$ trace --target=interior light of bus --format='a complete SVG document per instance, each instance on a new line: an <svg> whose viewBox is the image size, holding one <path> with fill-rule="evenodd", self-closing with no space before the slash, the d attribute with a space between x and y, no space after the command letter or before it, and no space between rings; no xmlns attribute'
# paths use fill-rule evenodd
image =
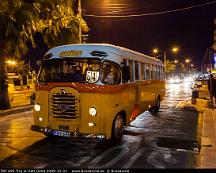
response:
<svg viewBox="0 0 216 173"><path fill-rule="evenodd" d="M93 127L91 126L96 126L96 123L94 123L90 122L89 124L88 122L88 126Z"/></svg>
<svg viewBox="0 0 216 173"><path fill-rule="evenodd" d="M89 109L89 114L92 116L96 116L97 110L96 112L96 108L92 107L90 108Z"/></svg>
<svg viewBox="0 0 216 173"><path fill-rule="evenodd" d="M37 112L41 110L41 106L39 104L35 104L34 107L35 111L37 111Z"/></svg>
<svg viewBox="0 0 216 173"><path fill-rule="evenodd" d="M41 117L39 117L39 121L43 121L43 118Z"/></svg>

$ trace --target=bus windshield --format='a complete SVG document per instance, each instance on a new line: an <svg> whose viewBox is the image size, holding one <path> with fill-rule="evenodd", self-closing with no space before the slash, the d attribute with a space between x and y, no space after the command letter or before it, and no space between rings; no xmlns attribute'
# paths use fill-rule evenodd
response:
<svg viewBox="0 0 216 173"><path fill-rule="evenodd" d="M39 73L38 80L40 82L83 82L94 83L98 81L99 79L99 75L101 63L101 60L96 58L95 59L89 58L65 58L63 59L54 59L44 60L41 69Z"/></svg>

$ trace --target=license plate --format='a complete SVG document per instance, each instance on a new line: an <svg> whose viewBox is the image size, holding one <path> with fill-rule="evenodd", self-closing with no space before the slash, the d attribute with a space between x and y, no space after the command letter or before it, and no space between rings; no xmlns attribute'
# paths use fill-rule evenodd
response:
<svg viewBox="0 0 216 173"><path fill-rule="evenodd" d="M64 137L70 137L70 132L60 131L54 131L53 130L52 135Z"/></svg>

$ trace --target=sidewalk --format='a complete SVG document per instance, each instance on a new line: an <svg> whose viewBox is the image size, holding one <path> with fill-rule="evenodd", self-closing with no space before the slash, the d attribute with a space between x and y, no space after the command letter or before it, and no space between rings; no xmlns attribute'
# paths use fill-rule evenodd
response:
<svg viewBox="0 0 216 173"><path fill-rule="evenodd" d="M216 168L216 109L213 109L209 108L209 109L204 111L203 113L202 130L201 146L200 155L200 161L198 169L199 168Z"/></svg>
<svg viewBox="0 0 216 173"><path fill-rule="evenodd" d="M11 106L11 108L7 110L0 110L0 116L3 116L11 114L18 113L30 110L32 110L33 106L31 103L31 99L30 98L31 94L35 92L35 90L29 89L25 89L20 91L15 91L11 93L9 93L9 98Z"/></svg>
<svg viewBox="0 0 216 173"><path fill-rule="evenodd" d="M197 111L198 111L201 117L200 116L201 129L199 129L201 133L201 145L200 152L197 159L197 164L196 168L209 169L216 168L216 108L211 108L212 106L207 88L205 88L199 90L199 97L191 100L192 102L194 101L196 102L192 104L189 100L186 105L190 107L195 107Z"/></svg>
<svg viewBox="0 0 216 173"><path fill-rule="evenodd" d="M26 105L14 107L10 108L12 109L4 110L0 110L0 116L4 116L8 115L22 112L29 111L33 109L33 105L28 104L30 105Z"/></svg>

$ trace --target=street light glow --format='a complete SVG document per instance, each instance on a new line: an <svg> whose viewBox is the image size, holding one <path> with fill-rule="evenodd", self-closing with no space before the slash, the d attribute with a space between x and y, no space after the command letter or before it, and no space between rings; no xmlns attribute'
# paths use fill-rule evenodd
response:
<svg viewBox="0 0 216 173"><path fill-rule="evenodd" d="M179 48L177 47L173 47L172 49L172 53L173 52L175 53L179 51Z"/></svg>
<svg viewBox="0 0 216 173"><path fill-rule="evenodd" d="M9 60L5 62L8 64L11 65L16 65L16 61L12 60Z"/></svg>
<svg viewBox="0 0 216 173"><path fill-rule="evenodd" d="M158 53L158 49L156 48L154 48L153 50L153 54L154 52L155 54Z"/></svg>
<svg viewBox="0 0 216 173"><path fill-rule="evenodd" d="M188 63L190 62L190 59L186 59L185 62Z"/></svg>

